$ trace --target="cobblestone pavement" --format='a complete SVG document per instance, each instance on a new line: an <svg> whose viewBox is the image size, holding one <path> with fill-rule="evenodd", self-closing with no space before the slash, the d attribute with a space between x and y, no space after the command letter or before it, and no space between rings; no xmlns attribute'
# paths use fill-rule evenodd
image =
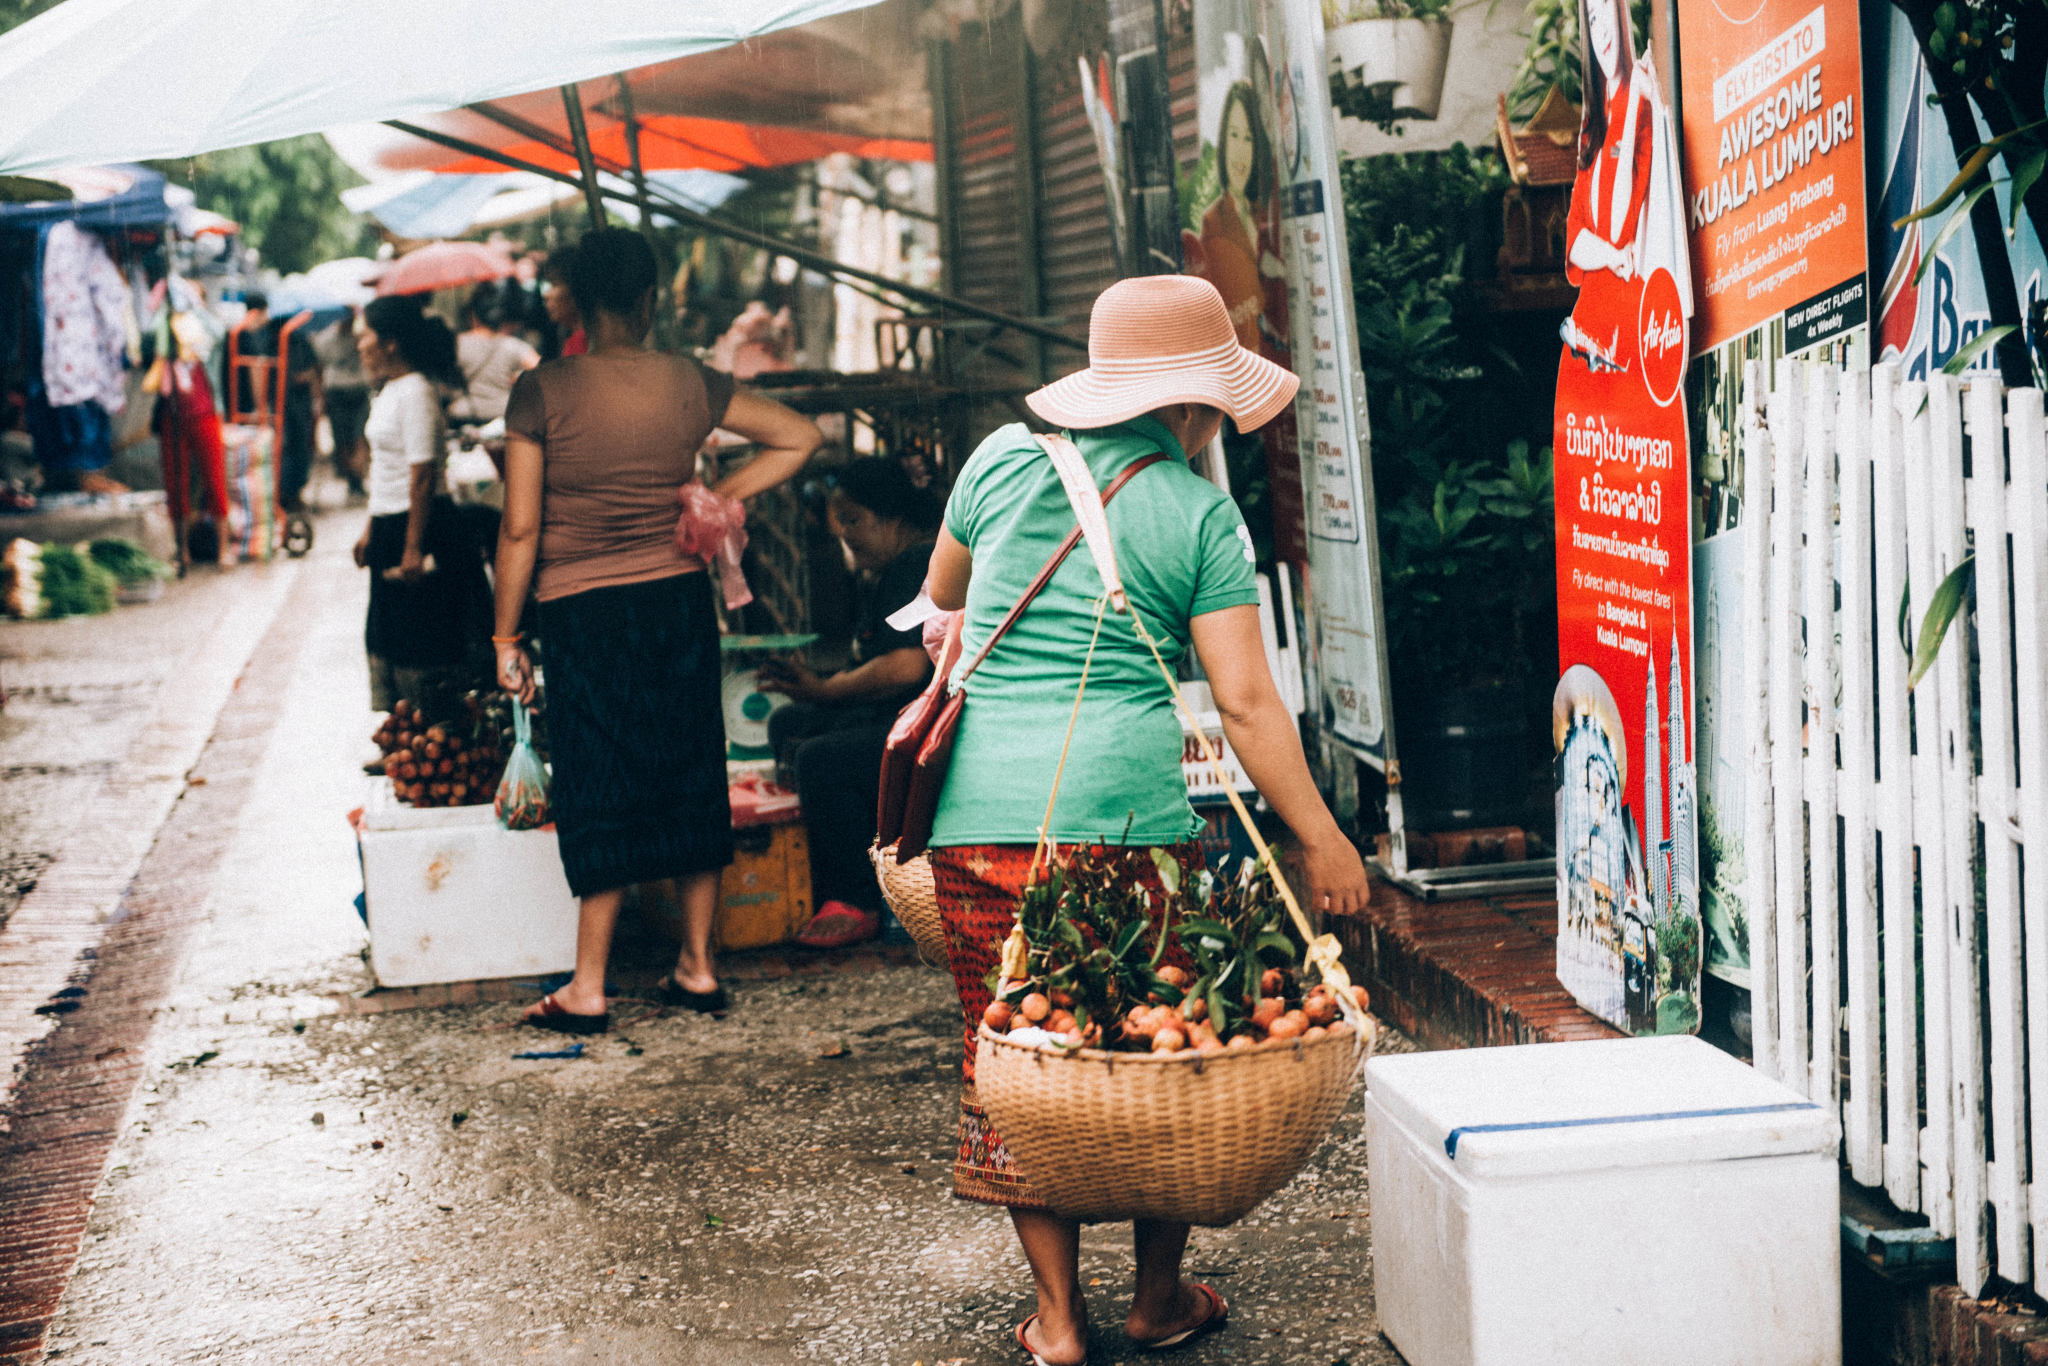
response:
<svg viewBox="0 0 2048 1366"><path fill-rule="evenodd" d="M517 1005L490 1003L359 1016L334 1014L330 995L369 988L351 899L361 884L344 813L358 801L368 721L359 647L363 581L346 563L347 532L330 517L277 626L295 618L289 665L249 675L229 711L273 709L266 742L208 752L164 839L242 783L189 945L150 1035L135 1042L133 1104L115 1117L80 1260L48 1334L46 1359L68 1363L322 1362L1013 1363L1012 1327L1029 1309L1028 1276L1002 1213L950 1199L949 1166L957 1085L957 1009L944 976L924 967L870 962L823 976L737 982L729 1020L667 1016L621 1001L617 1028L573 1060L515 1061L513 1053L559 1042L511 1027ZM1188 1362L1395 1363L1373 1319L1364 1155L1356 1102L1298 1180L1232 1230L1197 1230L1189 1264L1232 1302L1231 1326L1177 1357ZM1135 1359L1119 1328L1130 1269L1127 1227L1101 1226L1083 1234L1098 1363Z"/></svg>

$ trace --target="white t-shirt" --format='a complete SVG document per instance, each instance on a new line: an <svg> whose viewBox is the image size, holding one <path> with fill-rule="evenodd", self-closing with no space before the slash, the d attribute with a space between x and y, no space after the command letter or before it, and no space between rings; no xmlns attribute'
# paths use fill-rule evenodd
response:
<svg viewBox="0 0 2048 1366"><path fill-rule="evenodd" d="M468 330L457 338L458 363L467 381L467 394L458 396L450 407L456 417L488 420L504 417L512 385L524 371L539 363L539 354L521 338L507 335L487 335Z"/></svg>
<svg viewBox="0 0 2048 1366"><path fill-rule="evenodd" d="M412 466L437 461L442 455L442 419L439 401L430 382L416 371L386 383L373 400L364 430L369 445L368 510L371 517L410 511Z"/></svg>

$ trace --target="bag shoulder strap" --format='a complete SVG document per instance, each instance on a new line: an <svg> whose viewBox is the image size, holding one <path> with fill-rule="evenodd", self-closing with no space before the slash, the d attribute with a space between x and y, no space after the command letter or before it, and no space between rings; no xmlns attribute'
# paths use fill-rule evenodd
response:
<svg viewBox="0 0 2048 1366"><path fill-rule="evenodd" d="M1101 498L1085 459L1072 440L1063 434L1041 434L1036 438L1052 459L1108 596L1108 608L1120 615L1128 612L1127 599L1120 576Z"/></svg>
<svg viewBox="0 0 2048 1366"><path fill-rule="evenodd" d="M1018 620L1083 537L1084 527L1078 523L1062 541L1015 604L971 660L959 678L962 685L981 664L996 644ZM1124 485L1144 470L1169 458L1163 452L1152 452L1127 465L1101 493L1100 502L1106 505Z"/></svg>

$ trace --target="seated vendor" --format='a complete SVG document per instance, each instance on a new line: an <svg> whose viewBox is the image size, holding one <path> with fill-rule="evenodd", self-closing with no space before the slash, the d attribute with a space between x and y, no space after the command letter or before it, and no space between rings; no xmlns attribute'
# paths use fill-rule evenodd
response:
<svg viewBox="0 0 2048 1366"><path fill-rule="evenodd" d="M851 668L822 678L798 661L777 661L761 669L759 687L794 699L770 718L771 746L795 781L808 827L817 915L798 941L814 947L839 947L878 934L884 905L867 854L876 834L876 800L885 738L899 711L924 687L932 667L916 628L895 632L884 619L916 597L924 582L942 510L932 493L914 486L898 461L878 457L858 460L839 473L828 511L829 525L864 578Z"/></svg>

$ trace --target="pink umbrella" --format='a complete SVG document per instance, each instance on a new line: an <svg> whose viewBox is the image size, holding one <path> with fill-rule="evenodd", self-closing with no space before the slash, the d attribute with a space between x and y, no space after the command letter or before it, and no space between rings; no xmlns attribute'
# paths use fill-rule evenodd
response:
<svg viewBox="0 0 2048 1366"><path fill-rule="evenodd" d="M416 294L505 278L514 274L514 263L503 249L465 241L445 241L428 244L397 259L375 282L378 295Z"/></svg>

